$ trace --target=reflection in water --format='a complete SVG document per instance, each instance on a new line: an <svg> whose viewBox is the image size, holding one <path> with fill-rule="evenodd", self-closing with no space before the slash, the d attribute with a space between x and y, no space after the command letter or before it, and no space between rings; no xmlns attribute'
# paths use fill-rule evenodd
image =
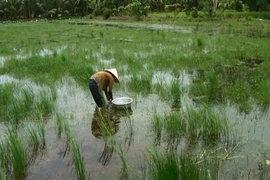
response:
<svg viewBox="0 0 270 180"><path fill-rule="evenodd" d="M119 130L120 117L124 116L128 116L132 114L131 110L126 111L125 109L124 111L116 110L110 107L107 108L109 109L104 109L101 113L97 108L94 112L92 122L92 126L91 128L93 136L100 139L104 139L104 143L105 143L103 151L101 155L98 160L103 166L108 165L112 157L113 153L115 149L116 142L115 141L115 136L114 136Z"/></svg>

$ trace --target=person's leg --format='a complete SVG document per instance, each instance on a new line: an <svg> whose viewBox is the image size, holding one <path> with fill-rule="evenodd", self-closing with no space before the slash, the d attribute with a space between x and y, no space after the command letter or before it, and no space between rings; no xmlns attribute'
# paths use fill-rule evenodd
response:
<svg viewBox="0 0 270 180"><path fill-rule="evenodd" d="M90 79L89 84L89 88L93 97L93 98L96 103L98 107L98 108L102 108L102 98L99 91L97 84L95 81L96 80Z"/></svg>

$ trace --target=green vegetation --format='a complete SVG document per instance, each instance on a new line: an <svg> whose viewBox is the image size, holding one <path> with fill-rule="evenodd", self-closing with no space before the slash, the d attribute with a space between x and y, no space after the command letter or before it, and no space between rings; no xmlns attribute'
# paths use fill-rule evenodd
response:
<svg viewBox="0 0 270 180"><path fill-rule="evenodd" d="M75 164L75 170L77 175L77 179L80 180L85 180L86 178L86 174L85 174L86 172L84 164L83 159L82 153L79 145L76 139L74 137L71 142L71 148L73 160Z"/></svg>
<svg viewBox="0 0 270 180"><path fill-rule="evenodd" d="M39 116L45 117L51 114L53 110L53 99L55 96L52 91L48 88L44 87L31 87L31 82L27 82L26 83L20 82L22 83L6 83L2 86L0 88L1 95L0 96L1 102L0 109L0 117L1 121L8 121L12 120L19 121L29 117L29 118L38 119L41 117ZM28 83L29 85L24 84Z"/></svg>
<svg viewBox="0 0 270 180"><path fill-rule="evenodd" d="M1 161L1 165L3 169L11 175L9 176L15 179L23 179L27 177L29 164L29 157L25 148L23 138L18 135L17 130L13 128L9 128L7 134L6 139L4 139L1 143L0 147Z"/></svg>
<svg viewBox="0 0 270 180"><path fill-rule="evenodd" d="M202 141L206 143L206 144L210 142L214 144L225 141L229 142L230 138L233 134L233 132L230 132L230 128L228 124L228 120L221 115L212 111L209 107L204 106L197 109L188 107L185 111L172 112L163 116L155 113L153 118L152 125L154 132L158 139L160 139L163 131L165 131L164 136L166 142L168 142L168 145L173 145L177 147L179 143L183 137L187 139L192 144Z"/></svg>
<svg viewBox="0 0 270 180"><path fill-rule="evenodd" d="M164 179L190 179L199 180L204 179L208 180L213 179L218 179L218 168L213 168L210 166L216 166L218 165L216 160L205 159L204 161L199 161L201 160L188 154L185 155L174 152L167 152L153 151L149 151L151 158L149 162L148 161L149 171L146 175L145 179L161 180Z"/></svg>
<svg viewBox="0 0 270 180"><path fill-rule="evenodd" d="M199 1L195 0L187 1L183 0L167 1L161 1L151 0L147 1L139 0L129 0L123 1L119 0L111 1L96 1L92 0L86 1L81 0L77 1L73 0L68 1L60 0L50 1L52 0L42 1L41 0L33 1L13 0L8 2L4 1L0 1L0 19L13 19L22 18L26 19L39 18L55 18L90 15L90 17L103 15L103 19L108 19L111 15L118 16L133 16L137 20L141 20L141 18L147 16L150 11L157 12L172 12L176 16L181 12L185 12L185 14L193 18L197 18L202 16L201 14L204 14L210 17L214 17L218 15L220 10L223 14L225 10L227 10L240 12L245 11L247 12L252 11L262 12L269 11L269 5L270 3L268 0L242 0L244 1L236 0L212 0L214 1L203 0ZM203 13L198 14L199 11ZM267 17L269 18L269 12Z"/></svg>
<svg viewBox="0 0 270 180"><path fill-rule="evenodd" d="M253 120L243 118L241 113L245 111L245 116L256 116L256 126L265 123L265 133L268 129L268 115L270 100L270 79L269 24L267 20L257 20L243 12L241 18L239 12L225 11L222 15L217 11L215 17L201 17L201 12L193 8L191 14L199 18L193 18L186 12L179 12L172 7L166 7L173 10L169 12L148 14L149 20L144 19L140 22L113 20L103 20L86 18L62 20L42 20L23 22L6 22L0 26L0 102L0 128L11 125L15 127L1 134L0 145L0 177L15 179L28 178L30 167L39 153L49 145L63 141L66 145L63 158L72 158L77 179L85 179L89 170L92 176L92 169L87 169L84 165L93 159L85 158L82 150L97 151L101 149L92 149L92 143L105 143L101 155L93 153L103 166L108 166L111 159L122 168L122 176L128 178L138 177L133 172L138 156L142 149L153 143L153 150L148 153L149 166L145 167L145 179L181 178L186 179L217 179L220 168L226 168L231 165L228 156L234 153L238 156L238 152L228 149L238 143L244 146L245 132L249 137L253 124L244 124ZM116 67L120 77L120 83L114 87L115 97L125 94L134 97L134 111L127 111L122 114L115 112L108 107L103 113L89 112L79 105L83 105L93 111L94 105L82 102L77 106L68 107L70 101L77 100L76 92L63 96L59 90L60 82L65 79L73 79L87 94L85 99L91 98L87 85L90 74L108 67ZM47 134L54 133L58 135L57 141L45 138ZM243 128L246 132L235 131L238 124L243 124ZM63 107L56 107L60 98L64 98ZM74 135L80 133L80 128L87 128L86 134ZM231 106L239 108L232 112L226 108ZM101 14L109 17L109 10L107 10ZM165 148L165 152L156 152L157 149ZM254 113L254 109L260 111L260 116ZM219 161L223 162L227 166L219 166ZM206 153L216 154L210 157ZM157 73L165 73L163 77ZM134 149L138 144L140 149ZM53 128L50 126L53 119ZM230 18L226 17L231 12ZM93 114L93 118L87 116ZM92 123L90 128L88 122Z"/></svg>

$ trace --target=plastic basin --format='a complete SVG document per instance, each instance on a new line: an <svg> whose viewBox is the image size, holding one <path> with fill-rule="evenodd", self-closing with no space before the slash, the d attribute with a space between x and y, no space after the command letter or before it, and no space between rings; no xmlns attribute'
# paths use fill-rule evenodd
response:
<svg viewBox="0 0 270 180"><path fill-rule="evenodd" d="M119 97L117 98L116 98L112 100L112 104L113 104L115 108L120 109L126 109L131 108L131 104L133 101L133 99L129 97Z"/></svg>

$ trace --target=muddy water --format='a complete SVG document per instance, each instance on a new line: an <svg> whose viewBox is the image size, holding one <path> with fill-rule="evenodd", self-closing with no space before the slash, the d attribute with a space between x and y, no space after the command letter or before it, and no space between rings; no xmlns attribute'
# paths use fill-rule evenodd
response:
<svg viewBox="0 0 270 180"><path fill-rule="evenodd" d="M55 104L57 112L63 114L70 127L71 131L81 145L82 153L87 174L92 179L118 179L121 177L122 163L117 153L119 146L110 146L110 142L106 144L99 130L99 118L95 110L95 104L88 90L82 90L73 79L63 79L58 85ZM261 165L265 160L264 154L268 155L270 131L269 119L270 115L269 110L265 113L261 113L255 106L251 113L247 114L240 114L233 105L228 104L226 107L214 107L215 110L224 112L227 117L236 136L235 141L237 146L230 156L230 160L222 161L220 172L220 179L240 179L241 176L245 179L259 179L262 171ZM113 109L109 105L103 115L112 121L115 128L115 135L116 144L121 145L127 162L129 166L129 172L131 177L139 177L141 166L145 161L146 149L154 146L154 140L150 125L151 125L151 119L155 110L161 113L171 111L171 104L163 102L155 95L151 94L147 96L128 94L119 90L114 93L116 97L127 95L133 98L132 111L125 112ZM52 117L47 120L45 127L46 135L46 151L38 155L36 159L29 169L29 179L71 179L76 178L74 167L71 154L67 148L66 137L64 131L60 138L58 135L56 120ZM168 83L175 78L172 74L165 72L155 72L153 76L153 83L157 82L161 79ZM178 78L184 86L188 86L193 76L183 71ZM181 107L184 108L193 104L187 94L184 94L181 101ZM0 78L0 84L19 81L10 76L2 75ZM0 134L4 132L5 126L0 123Z"/></svg>

